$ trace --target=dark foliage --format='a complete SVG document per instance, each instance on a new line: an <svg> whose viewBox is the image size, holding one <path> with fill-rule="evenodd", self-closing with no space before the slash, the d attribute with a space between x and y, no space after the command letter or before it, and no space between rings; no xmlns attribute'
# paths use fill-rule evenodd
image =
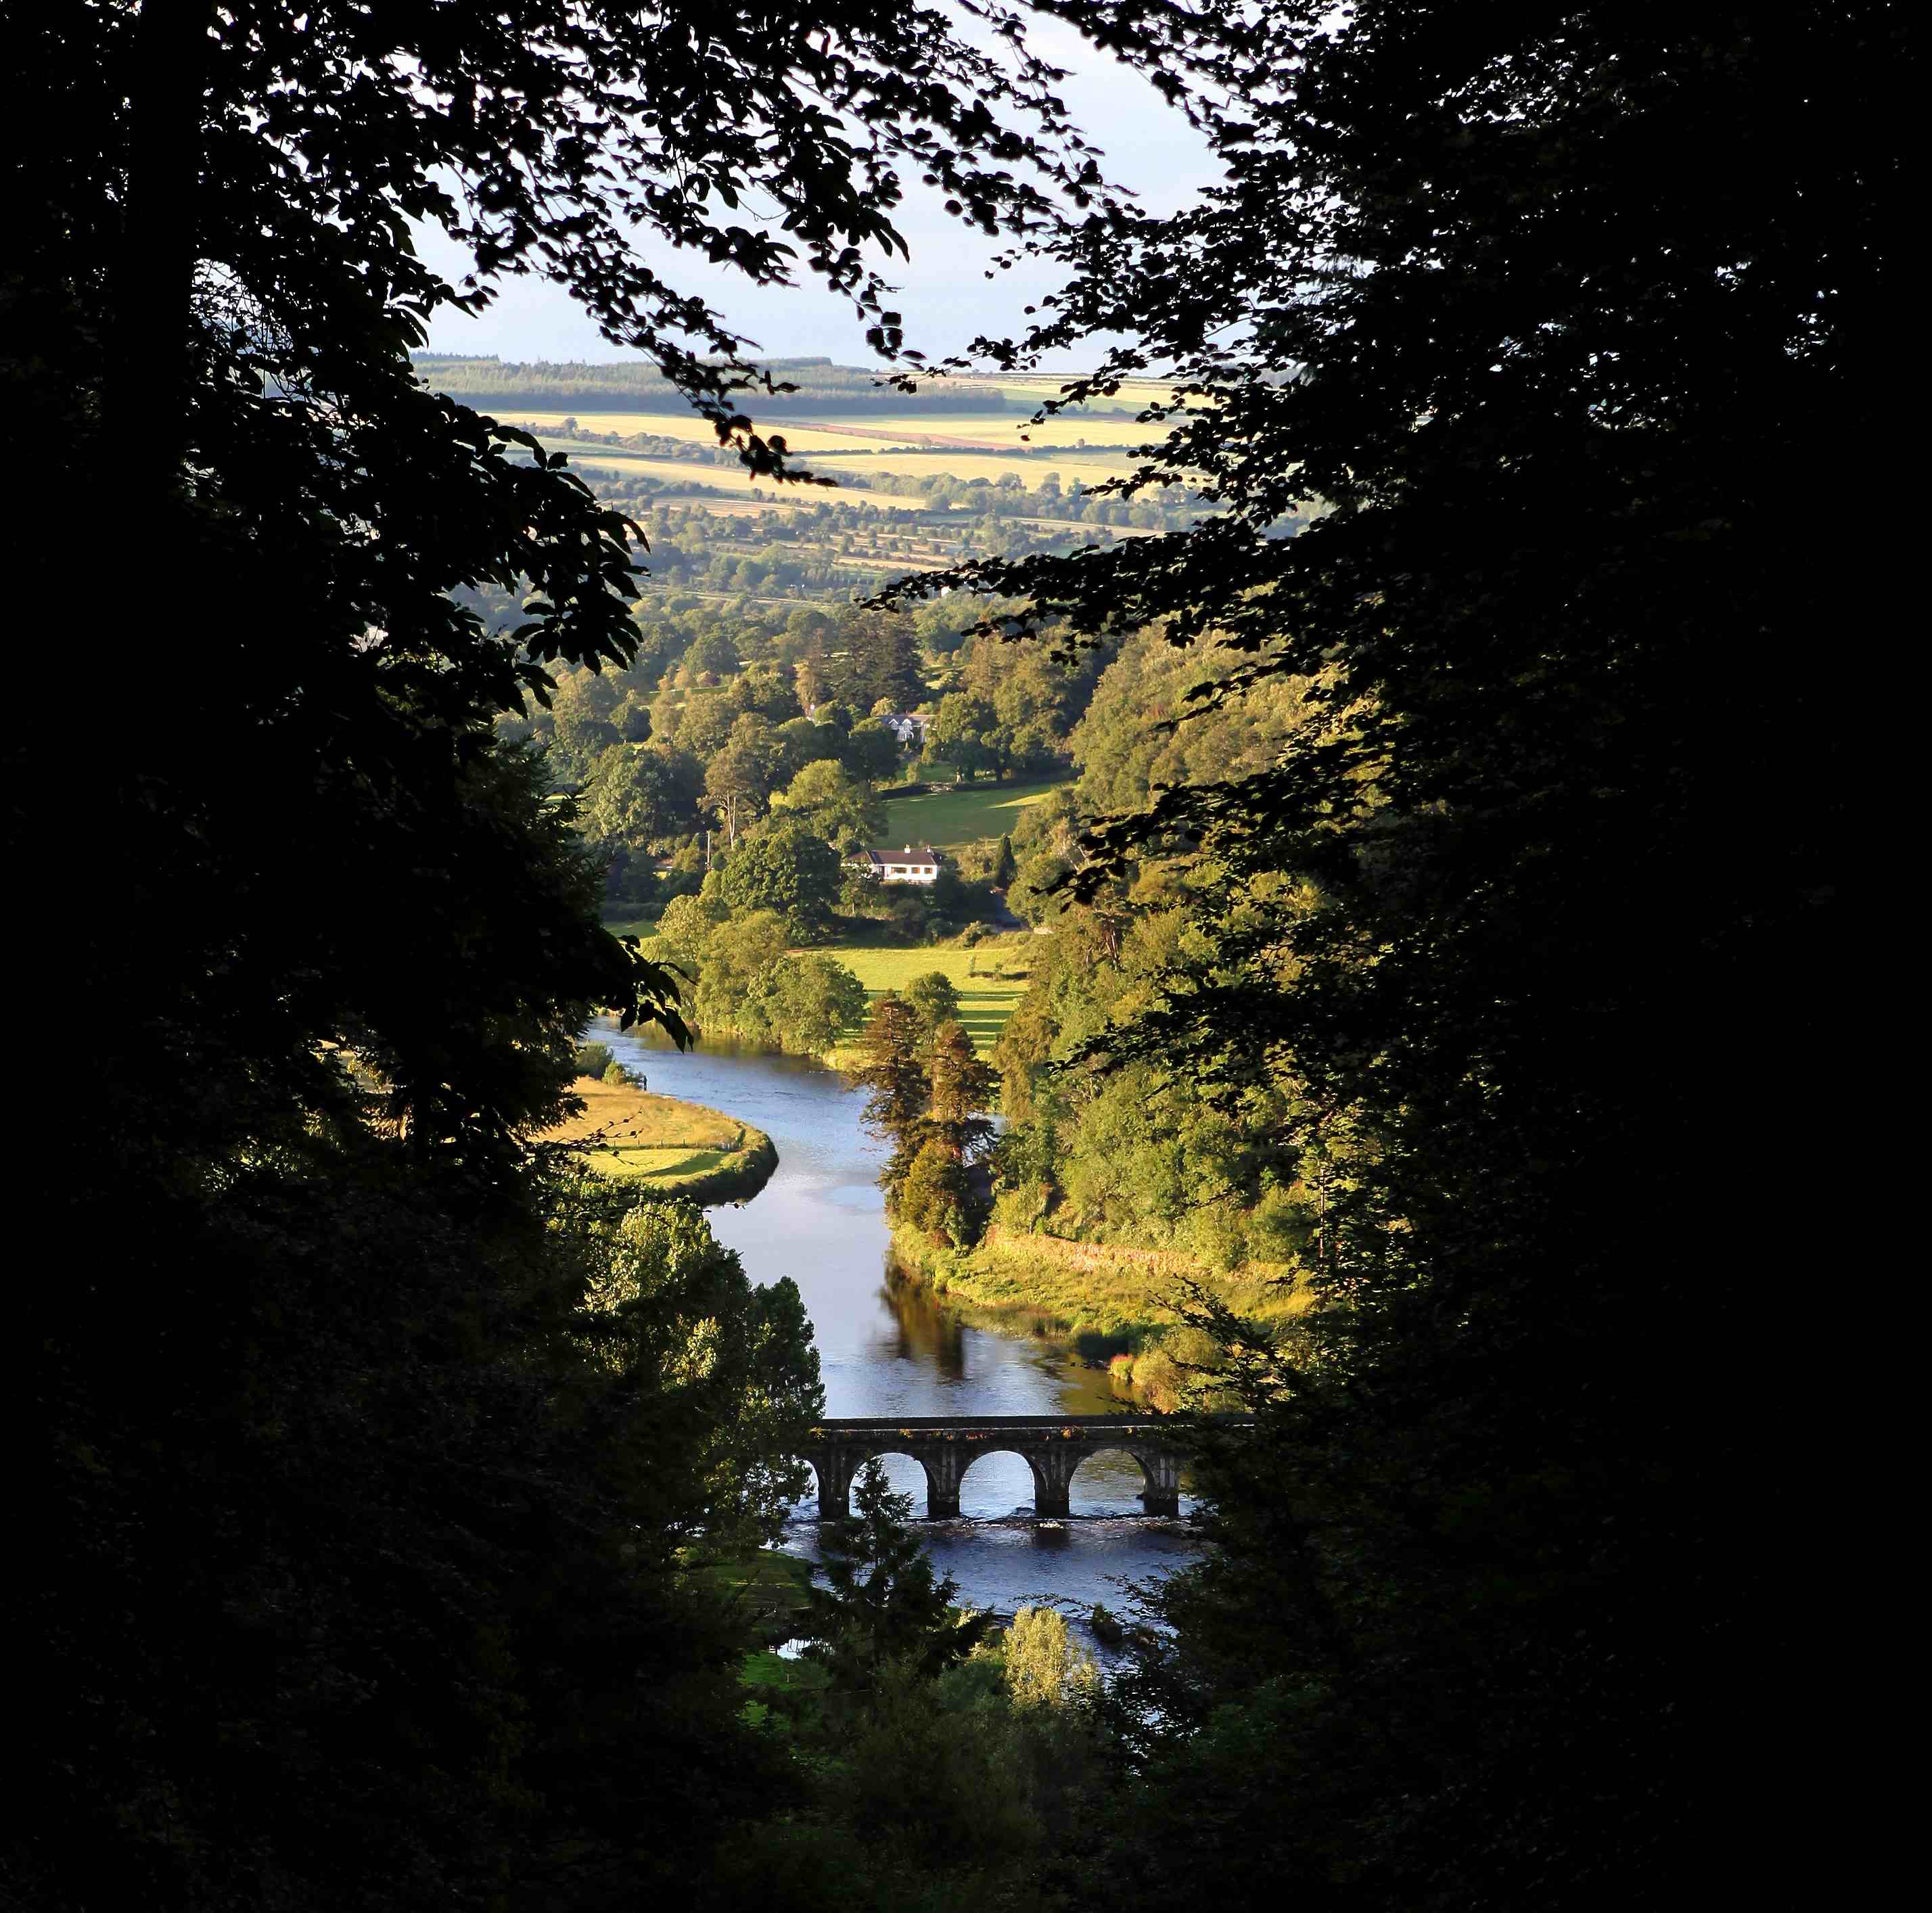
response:
<svg viewBox="0 0 1932 1913"><path fill-rule="evenodd" d="M1880 463L1876 382L1896 268L1904 18L1883 5L1450 8L1366 2L1348 14L1294 4L1216 16L1190 55L1230 183L1178 217L1093 223L1065 252L1078 277L1025 349L1132 331L1083 391L1166 359L1184 402L1160 473L1204 472L1222 512L1191 531L1076 556L978 566L958 581L1023 595L1084 631L1162 624L1176 643L1220 637L1309 700L1277 763L1173 790L1089 838L1093 895L1148 847L1202 841L1201 952L1178 957L1148 1015L1094 1051L1179 1071L1234 1107L1280 1098L1279 1149L1328 1201L1313 1273L1327 1305L1294 1346L1246 1346L1264 1437L1218 1473L1220 1552L1162 1603L1180 1631L1141 1689L1166 1723L1120 1865L1154 1897L1398 1906L1641 1904L1708 1887L1748 1894L1757 1817L1780 1792L1779 1681L1794 1591L1765 1549L1792 1483L1762 1466L1766 1384L1816 1274L1785 1186L1794 1111L1838 1106L1847 712L1819 687L1820 646L1884 628L1873 577L1832 535L1797 533L1793 488Z"/></svg>
<svg viewBox="0 0 1932 1913"><path fill-rule="evenodd" d="M986 1635L990 1618L982 1614L954 1615L951 1611L958 1588L950 1576L936 1577L925 1548L908 1528L912 1499L893 1492L878 1462L871 1459L862 1468L854 1486L854 1512L850 1519L826 1525L821 1549L826 1585L812 1589L804 1632L809 1654L829 1672L837 1689L850 1696L874 1689L896 1665L910 1667L927 1678L967 1655Z"/></svg>
<svg viewBox="0 0 1932 1913"><path fill-rule="evenodd" d="M795 1294L752 1291L704 1237L659 1241L549 1174L524 1139L560 1114L585 1015L599 1003L677 1029L674 980L596 925L597 880L532 757L492 742L493 718L551 697L554 667L624 667L638 644L630 528L531 441L418 384L407 355L438 307L481 305L505 275L534 270L565 282L616 343L646 355L760 469L783 462L735 407L757 375L710 311L658 278L630 241L638 226L770 283L798 266L854 301L888 352L898 331L858 248L891 245L899 163L940 176L979 223L1024 230L1046 215L1040 190L1096 176L1024 50L970 51L925 13L556 5L213 6L9 9L0 48L16 82L10 241L0 296L0 384L15 467L34 475L10 523L28 594L58 629L49 667L113 685L80 778L51 726L9 733L7 865L30 928L15 940L16 1067L36 1133L14 1139L50 1259L20 1294L12 1329L27 1363L8 1633L35 1663L14 1708L0 1895L37 1907L608 1906L688 1887L724 1828L783 1786L735 1723L734 1632L686 1576L678 1549L770 1513L786 1418L812 1412L816 1392ZM410 221L436 222L476 251L478 280L448 286L416 256ZM589 746L615 741L607 701L586 695L570 718ZM64 1007L98 1020L85 1077L72 1070ZM772 229L742 223L744 195L778 209Z"/></svg>

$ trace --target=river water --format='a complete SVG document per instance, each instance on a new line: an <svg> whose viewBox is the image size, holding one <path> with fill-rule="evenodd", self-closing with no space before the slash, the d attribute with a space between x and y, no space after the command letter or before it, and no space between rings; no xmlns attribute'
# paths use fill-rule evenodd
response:
<svg viewBox="0 0 1932 1913"><path fill-rule="evenodd" d="M859 1125L862 1098L817 1061L754 1050L714 1039L682 1054L660 1036L626 1035L602 1024L592 1033L656 1090L710 1106L767 1132L777 1146L780 1165L763 1192L746 1204L712 1208L708 1216L718 1240L737 1252L754 1282L788 1276L798 1285L814 1330L830 1416L1102 1414L1120 1405L1102 1373L1031 1336L1002 1333L967 1324L926 1291L888 1282L890 1235L876 1180L884 1151ZM938 1568L956 1577L964 1601L1002 1615L1046 1600L1121 1606L1120 1582L1154 1578L1190 1552L1185 1526L1139 1513L1140 1469L1126 1456L1102 1453L1084 1462L1072 1483L1070 1520L1042 1524L1032 1518L1032 1475L1018 1456L987 1454L969 1468L962 1486L960 1519L921 1524L921 1535ZM910 1457L887 1456L884 1462L894 1485L925 1513L925 1475ZM807 1558L816 1556L815 1501L797 1509L785 1546Z"/></svg>

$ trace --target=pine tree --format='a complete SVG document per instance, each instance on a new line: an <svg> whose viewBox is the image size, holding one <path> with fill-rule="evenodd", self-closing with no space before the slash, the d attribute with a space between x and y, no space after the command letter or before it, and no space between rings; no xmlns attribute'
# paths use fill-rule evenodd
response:
<svg viewBox="0 0 1932 1913"><path fill-rule="evenodd" d="M912 1513L911 1498L892 1491L878 1460L868 1460L855 1483L856 1518L827 1525L822 1529L822 1565L828 1585L810 1591L805 1630L808 1654L830 1670L836 1687L850 1692L870 1690L891 1663L909 1663L928 1676L970 1652L986 1631L988 1616L953 1615L958 1585L950 1575L935 1579L931 1560L906 1525Z"/></svg>
<svg viewBox="0 0 1932 1913"><path fill-rule="evenodd" d="M919 1014L894 993L888 992L874 1006L862 1037L864 1061L850 1074L854 1082L871 1091L861 1120L869 1130L890 1145L891 1153L880 1178L889 1210L894 1208L924 1135L930 1093L928 1077L918 1053L926 1030Z"/></svg>
<svg viewBox="0 0 1932 1913"><path fill-rule="evenodd" d="M932 1037L929 1069L930 1101L928 1114L928 1131L962 1162L974 1153L992 1130L991 1121L980 1113L990 1108L998 1093L998 1075L976 1054L970 1036L958 1021L942 1023Z"/></svg>
<svg viewBox="0 0 1932 1913"><path fill-rule="evenodd" d="M1012 883L1017 874L1018 866L1010 835L1003 834L999 841L998 850L991 880L993 888L1004 889Z"/></svg>
<svg viewBox="0 0 1932 1913"><path fill-rule="evenodd" d="M917 639L910 619L871 610L854 614L843 631L846 655L838 688L856 707L868 708L880 700L890 700L896 710L910 710L924 694Z"/></svg>

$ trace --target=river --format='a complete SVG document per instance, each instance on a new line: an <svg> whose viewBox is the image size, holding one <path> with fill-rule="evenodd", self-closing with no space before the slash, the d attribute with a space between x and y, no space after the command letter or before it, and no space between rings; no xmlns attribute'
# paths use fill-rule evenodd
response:
<svg viewBox="0 0 1932 1913"><path fill-rule="evenodd" d="M821 1063L711 1039L682 1054L661 1037L626 1035L601 1024L593 1033L655 1090L714 1108L767 1132L778 1149L780 1165L764 1190L749 1203L708 1211L716 1237L739 1253L753 1281L789 1277L797 1284L814 1330L830 1416L922 1416L1104 1413L1120 1405L1102 1374L1041 1340L968 1325L926 1291L886 1282L890 1237L876 1180L884 1152L858 1122L862 1099ZM1121 1606L1120 1582L1156 1577L1190 1550L1184 1528L1138 1513L1139 1468L1124 1455L1102 1454L1084 1462L1072 1481L1070 1521L1040 1524L1031 1517L1032 1476L1019 1456L992 1453L973 1464L962 1484L961 1519L921 1524L920 1533L937 1567L958 1580L963 1601L1004 1615L1042 1600ZM925 1513L924 1473L910 1457L890 1456L884 1462L894 1485ZM815 1501L796 1510L785 1546L807 1558L816 1556Z"/></svg>

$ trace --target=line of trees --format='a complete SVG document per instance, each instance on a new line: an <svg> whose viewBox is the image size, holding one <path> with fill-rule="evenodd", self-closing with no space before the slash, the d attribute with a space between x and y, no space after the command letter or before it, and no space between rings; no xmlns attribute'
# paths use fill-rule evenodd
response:
<svg viewBox="0 0 1932 1913"><path fill-rule="evenodd" d="M482 410L518 406L552 410L566 408L657 410L680 415L690 409L686 389L653 365L630 361L504 361L494 357L448 355L419 350L411 355L416 374L435 389ZM1010 404L992 388L937 383L911 395L884 385L877 370L837 365L826 358L794 358L758 361L751 370L760 383L743 400L760 416L808 416L816 412L868 412L900 416L917 412L1025 411L1017 400ZM790 390L766 389L762 382L767 378ZM716 362L725 369L741 362L728 357Z"/></svg>

